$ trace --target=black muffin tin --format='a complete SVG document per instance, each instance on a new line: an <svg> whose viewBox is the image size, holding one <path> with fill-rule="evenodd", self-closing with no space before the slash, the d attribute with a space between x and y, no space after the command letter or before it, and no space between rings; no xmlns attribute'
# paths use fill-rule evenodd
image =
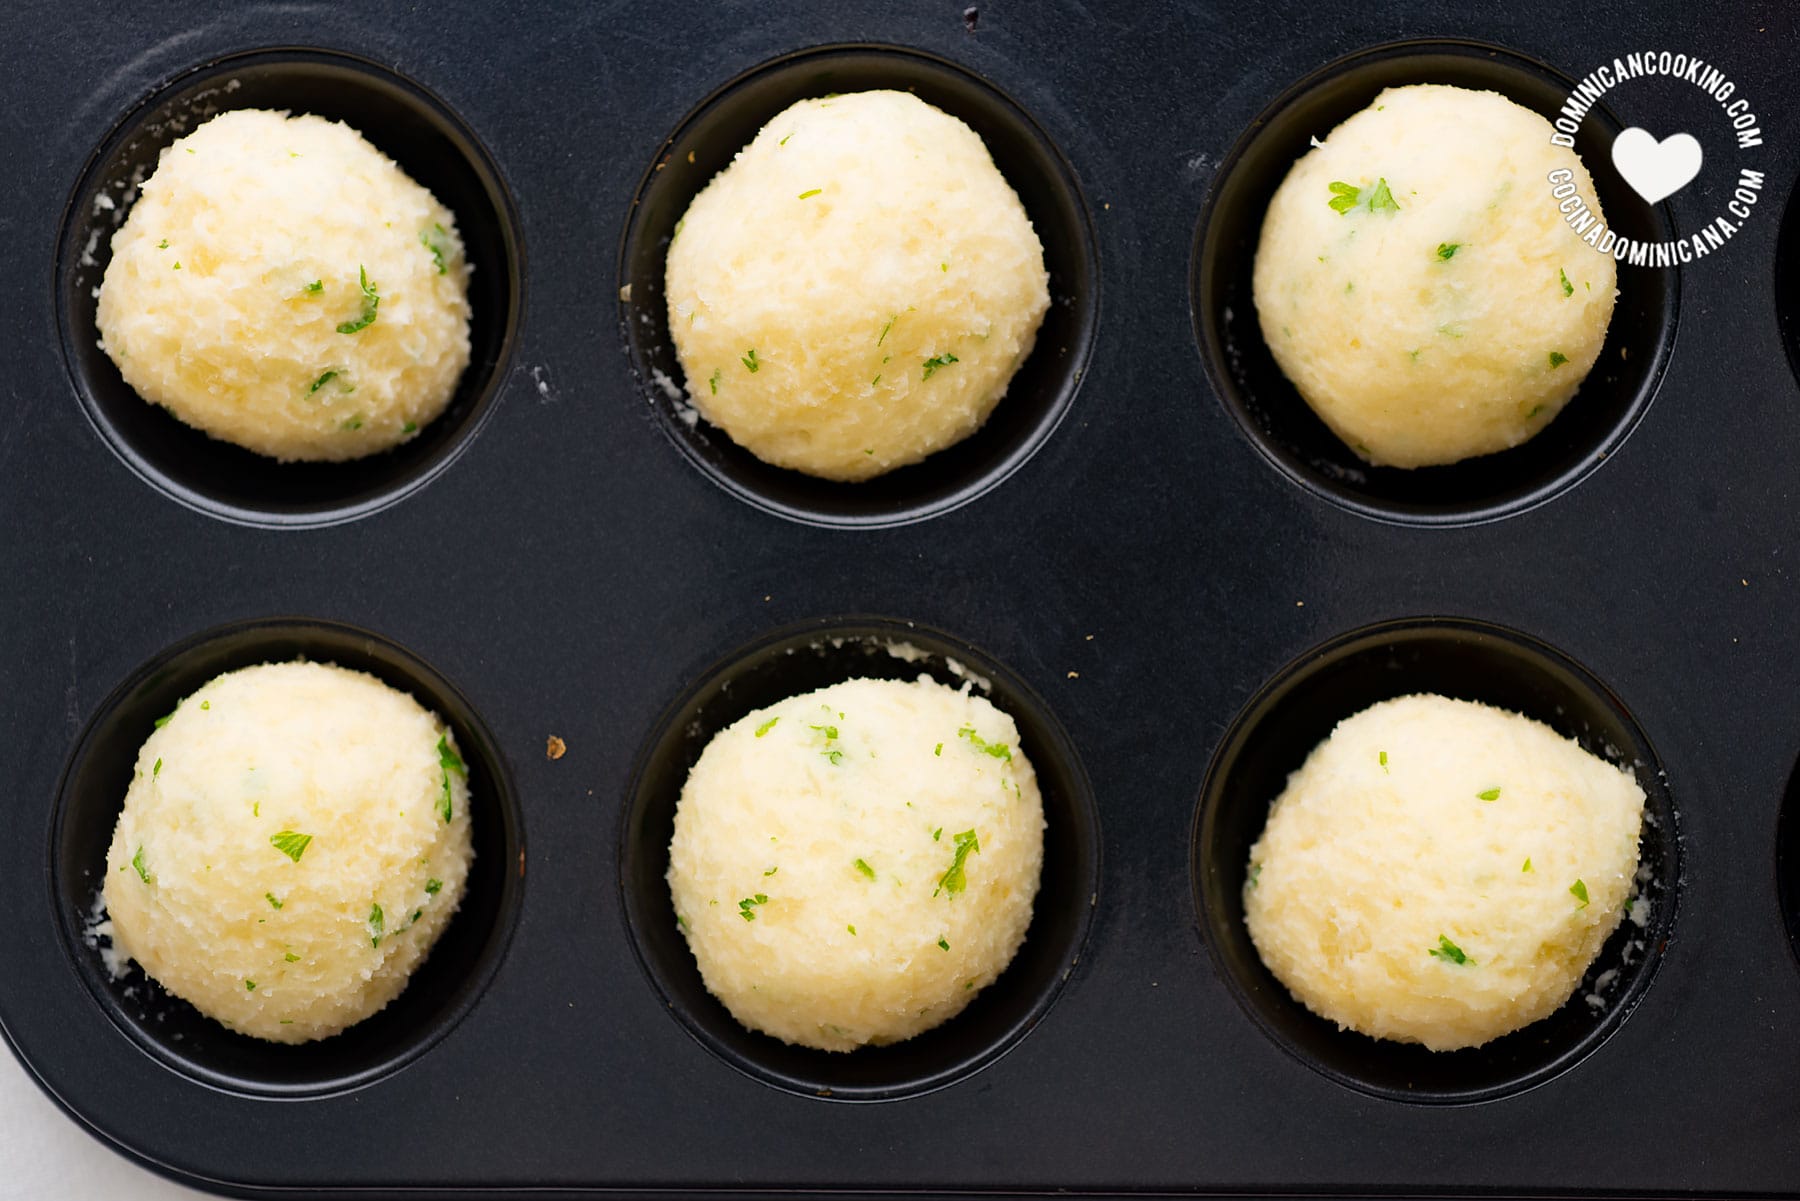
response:
<svg viewBox="0 0 1800 1201"><path fill-rule="evenodd" d="M1 432L0 739L0 1027L48 1092L107 1143L168 1175L233 1195L1000 1193L1794 1194L1800 1187L1800 724L1793 462L1800 455L1797 15L1778 3L1579 11L1546 2L1477 7L948 3L311 6L148 3L86 12L30 0L14 9L0 308L11 323ZM1367 470L1324 433L1269 362L1246 292L1260 209L1294 156L1390 83L1460 82L1552 112L1573 79L1627 51L1669 48L1718 64L1755 108L1766 144L1739 154L1711 100L1668 78L1623 85L1584 126L1581 146L1610 221L1626 232L1690 234L1724 209L1738 164L1766 173L1752 216L1723 250L1676 270L1623 267L1607 350L1570 409L1525 448L1452 469ZM662 254L685 202L765 118L798 97L870 87L910 88L980 131L1044 237L1054 300L1037 348L988 428L926 463L852 489L769 469L680 414L659 289ZM1045 882L1021 956L963 1015L913 1043L848 1057L801 1051L740 1030L700 986L661 890L674 793L706 736L761 703L840 678L973 672L1018 721L1047 798ZM84 932L132 756L156 715L218 670L299 655L361 667L413 693L453 724L470 763L478 860L462 910L404 995L370 1023L311 1048L264 1047L208 1023L137 975L111 980ZM1486 1048L1440 1056L1347 1035L1301 1010L1260 966L1240 924L1245 857L1269 799L1332 722L1373 701L1426 688L1520 708L1636 772L1648 795L1646 922L1623 925L1569 1007ZM92 293L135 168L209 111L254 104L345 117L456 210L474 265L474 361L449 411L403 450L349 468L277 467L208 441L134 399L95 345ZM1699 136L1709 169L1654 210L1621 189L1605 148L1625 125Z"/></svg>

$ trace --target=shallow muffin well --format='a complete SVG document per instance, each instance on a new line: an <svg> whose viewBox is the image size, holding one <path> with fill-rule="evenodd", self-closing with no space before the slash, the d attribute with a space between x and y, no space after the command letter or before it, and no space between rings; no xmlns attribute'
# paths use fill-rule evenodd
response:
<svg viewBox="0 0 1800 1201"><path fill-rule="evenodd" d="M735 496L770 512L811 524L871 527L899 525L955 508L997 485L1027 460L1061 423L1079 385L1098 320L1098 271L1090 216L1072 169L1042 129L1014 101L958 66L915 51L865 46L841 46L803 51L753 69L704 100L667 139L637 192L621 251L619 274L621 329L657 421L687 459ZM769 120L798 100L875 89L909 92L969 125L987 146L995 164L1021 200L1044 250L1052 300L1032 349L988 421L974 434L918 463L860 483L832 482L764 463L700 417L687 401L687 384L669 335L663 276L673 229L695 196Z"/></svg>
<svg viewBox="0 0 1800 1201"><path fill-rule="evenodd" d="M947 635L889 619L846 619L777 631L706 670L661 717L640 754L625 801L619 865L624 912L640 961L672 1012L704 1047L752 1077L801 1095L868 1101L917 1095L965 1078L1009 1051L1046 1014L1083 951L1098 890L1099 820L1088 781L1067 735L1039 698L1004 667ZM1017 721L1022 749L1036 769L1046 820L1042 882L1024 942L1006 970L950 1021L902 1042L845 1053L807 1049L747 1030L708 992L677 923L666 876L676 803L690 769L714 734L746 714L791 696L854 678L915 679L923 673L953 687L975 678L977 690Z"/></svg>
<svg viewBox="0 0 1800 1201"><path fill-rule="evenodd" d="M232 625L191 638L144 665L103 702L79 741L62 780L55 816L51 872L63 939L78 975L114 1024L147 1053L178 1072L219 1088L260 1095L320 1095L354 1087L398 1069L429 1049L474 1005L505 954L520 905L523 836L516 798L497 744L463 696L430 667L387 640L351 627L319 622L273 620ZM108 971L92 932L108 846L142 741L177 702L219 674L255 664L289 662L301 658L362 671L409 695L446 721L454 732L471 780L474 858L461 906L403 991L379 1013L326 1040L294 1046L268 1042L232 1032L151 982L134 963L117 979Z"/></svg>
<svg viewBox="0 0 1800 1201"><path fill-rule="evenodd" d="M1564 1071L1605 1041L1643 998L1674 927L1680 869L1676 814L1667 782L1644 734L1612 692L1573 662L1531 638L1483 623L1445 619L1388 622L1338 638L1286 667L1253 698L1229 729L1208 770L1195 827L1193 871L1202 931L1220 974L1252 1018L1283 1049L1341 1084L1380 1096L1431 1104L1484 1101L1526 1089ZM1382 700L1418 693L1436 693L1516 711L1578 741L1583 749L1630 771L1646 795L1638 886L1648 905L1643 927L1627 917L1609 939L1568 1002L1545 1019L1478 1047L1442 1053L1346 1031L1305 1009L1265 967L1245 927L1243 897L1249 853L1288 777L1340 721Z"/></svg>
<svg viewBox="0 0 1800 1201"><path fill-rule="evenodd" d="M1617 304L1597 363L1565 410L1537 435L1518 447L1445 466L1407 469L1371 466L1327 428L1277 366L1259 330L1252 290L1252 267L1268 203L1294 163L1343 121L1370 105L1382 89L1429 82L1497 93L1546 117L1555 115L1574 84L1534 62L1496 48L1461 42L1408 42L1370 49L1328 65L1295 84L1252 123L1218 170L1196 235L1191 283L1196 334L1211 383L1244 433L1268 461L1302 487L1355 512L1389 521L1444 525L1484 521L1529 508L1574 485L1622 442L1652 401L1673 339L1677 306L1677 271L1619 265ZM1609 146L1620 126L1601 105L1583 123L1574 148L1591 171L1608 226L1633 239L1656 241L1670 236L1665 206L1651 209L1610 169ZM1546 180L1541 201L1548 207L1557 203Z"/></svg>
<svg viewBox="0 0 1800 1201"><path fill-rule="evenodd" d="M492 408L510 352L520 309L522 254L516 216L493 161L464 123L418 85L362 59L319 51L263 51L226 58L187 73L153 93L110 133L90 161L69 203L59 244L56 282L59 322L66 361L85 414L115 453L140 477L183 504L223 518L257 526L322 526L379 510L432 479L464 450ZM286 110L346 122L455 213L473 272L469 282L471 359L446 409L409 441L387 452L341 463L281 463L207 436L139 397L98 344L95 295L110 259L111 240L165 147L218 112L247 108Z"/></svg>

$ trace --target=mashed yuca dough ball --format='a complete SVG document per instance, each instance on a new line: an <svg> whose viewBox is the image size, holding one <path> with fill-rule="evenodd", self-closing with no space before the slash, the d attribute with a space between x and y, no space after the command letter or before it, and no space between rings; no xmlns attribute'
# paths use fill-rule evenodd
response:
<svg viewBox="0 0 1800 1201"><path fill-rule="evenodd" d="M143 744L108 855L104 897L116 952L135 961L168 991L240 1033L291 1044L326 1037L372 1015L398 995L460 904L472 856L467 775L449 728L410 697L367 675L327 665L298 662L253 667L221 675L184 700Z"/></svg>
<svg viewBox="0 0 1800 1201"><path fill-rule="evenodd" d="M1549 144L1553 130L1544 118L1496 94L1433 84L1386 90L1296 163L1270 203L1256 255L1253 289L1262 333L1278 364L1309 405L1343 441L1371 464L1408 468L1444 464L1517 446L1541 431L1571 398L1600 353L1615 301L1615 262L1586 244L1565 222L1546 178L1557 169L1569 171L1587 206L1600 213L1593 183L1574 151Z"/></svg>
<svg viewBox="0 0 1800 1201"><path fill-rule="evenodd" d="M871 91L800 102L774 118L694 200L669 247L666 284L670 329L695 406L738 443L766 462L838 481L863 480L914 462L966 438L984 424L1032 347L1049 299L1042 247L1015 192L998 171L981 139L965 124L907 93Z"/></svg>
<svg viewBox="0 0 1800 1201"><path fill-rule="evenodd" d="M319 118L245 109L220 114L168 147L116 235L99 295L97 321L105 351L138 394L209 435L280 460L350 460L406 442L445 408L469 359L468 267L453 214L350 127Z"/></svg>
<svg viewBox="0 0 1800 1201"><path fill-rule="evenodd" d="M1445 1050L1476 1046L1549 1015L1572 995L1634 894L1644 795L1633 777L1529 718L1483 705L1429 694L1384 701L1342 722L1290 778L1252 852L1244 897L1249 932L1266 966L1312 1012L1363 1034Z"/></svg>
<svg viewBox="0 0 1800 1201"><path fill-rule="evenodd" d="M677 917L709 990L746 1026L790 1042L836 1052L906 1039L954 1016L1010 963L1029 924L1043 857L1043 808L1033 769L1020 749L1014 721L983 698L925 678L912 682L860 679L793 697L744 717L712 738L689 775L677 808L668 877Z"/></svg>

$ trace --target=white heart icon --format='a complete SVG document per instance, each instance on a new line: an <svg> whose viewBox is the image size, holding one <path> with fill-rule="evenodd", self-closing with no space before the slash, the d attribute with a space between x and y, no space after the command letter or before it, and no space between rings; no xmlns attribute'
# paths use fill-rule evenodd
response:
<svg viewBox="0 0 1800 1201"><path fill-rule="evenodd" d="M1647 202L1654 205L1679 191L1696 177L1702 166L1702 148L1694 137L1684 132L1677 133L1659 142L1646 129L1631 127L1619 133L1612 146L1612 160L1620 175Z"/></svg>

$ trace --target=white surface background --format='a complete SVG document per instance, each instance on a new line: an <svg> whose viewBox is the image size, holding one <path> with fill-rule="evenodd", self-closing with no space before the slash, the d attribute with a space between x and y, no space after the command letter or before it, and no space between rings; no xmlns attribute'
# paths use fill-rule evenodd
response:
<svg viewBox="0 0 1800 1201"><path fill-rule="evenodd" d="M132 1163L104 1145L52 1102L7 1048L0 1044L0 1198L11 1201L192 1201L205 1195L174 1184Z"/></svg>

